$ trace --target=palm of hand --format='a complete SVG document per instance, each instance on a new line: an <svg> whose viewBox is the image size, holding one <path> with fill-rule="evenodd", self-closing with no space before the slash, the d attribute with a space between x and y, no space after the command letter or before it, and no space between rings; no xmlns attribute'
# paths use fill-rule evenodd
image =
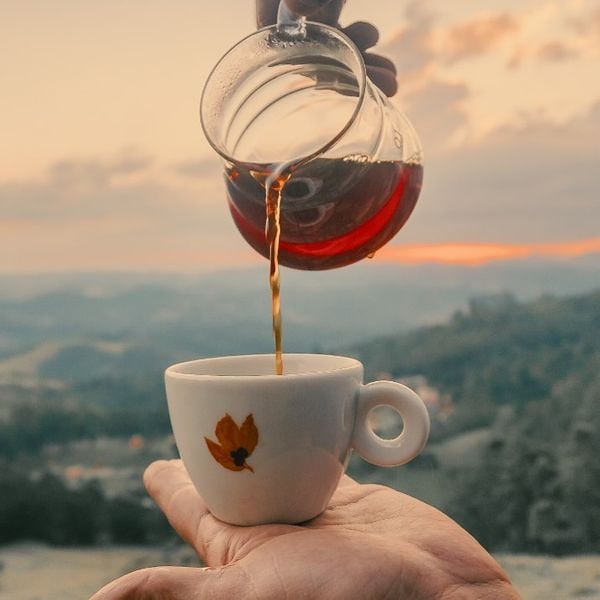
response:
<svg viewBox="0 0 600 600"><path fill-rule="evenodd" d="M439 511L415 499L382 486L361 485L345 476L328 507L322 515L300 526L284 525L264 525L253 527L237 527L226 524L213 517L196 491L180 461L160 461L150 466L145 475L146 487L178 532L210 566L205 568L160 567L138 571L117 580L99 592L92 600L142 599L189 600L244 598L312 598L335 599L382 598L454 600L470 598L506 599L519 597L502 570L492 558L472 537Z"/></svg>

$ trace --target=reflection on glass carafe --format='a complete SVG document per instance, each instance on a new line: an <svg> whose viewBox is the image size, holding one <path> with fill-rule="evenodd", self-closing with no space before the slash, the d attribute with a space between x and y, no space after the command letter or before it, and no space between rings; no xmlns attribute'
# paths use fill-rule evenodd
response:
<svg viewBox="0 0 600 600"><path fill-rule="evenodd" d="M206 83L201 104L201 120L208 140L224 160L227 195L232 216L241 234L254 249L268 258L269 248L265 234L265 185L277 177L281 182L279 264L295 268L316 270L345 266L373 254L396 234L408 219L419 196L423 173L421 146L413 127L405 116L366 76L364 63L359 51L349 39L336 29L317 23L280 19L279 25L261 29L239 42L217 64Z"/></svg>

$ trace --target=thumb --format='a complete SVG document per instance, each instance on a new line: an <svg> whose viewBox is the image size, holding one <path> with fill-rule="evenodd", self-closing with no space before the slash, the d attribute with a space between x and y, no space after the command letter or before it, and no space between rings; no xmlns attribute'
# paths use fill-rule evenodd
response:
<svg viewBox="0 0 600 600"><path fill-rule="evenodd" d="M217 568L159 567L148 568L132 572L114 581L101 589L89 600L226 600L243 596L245 586L243 580L243 575L235 565Z"/></svg>

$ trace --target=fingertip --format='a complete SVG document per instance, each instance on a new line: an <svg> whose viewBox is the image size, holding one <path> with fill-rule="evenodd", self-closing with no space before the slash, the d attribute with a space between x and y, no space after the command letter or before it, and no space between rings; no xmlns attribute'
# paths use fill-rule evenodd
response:
<svg viewBox="0 0 600 600"><path fill-rule="evenodd" d="M398 83L395 74L391 71L384 68L367 65L367 74L371 81L388 97L394 96L398 90Z"/></svg>
<svg viewBox="0 0 600 600"><path fill-rule="evenodd" d="M158 470L161 470L169 465L171 461L166 459L161 459L154 461L147 466L144 472L144 477L147 473L151 474Z"/></svg>
<svg viewBox="0 0 600 600"><path fill-rule="evenodd" d="M365 63L367 67L379 67L391 71L395 75L397 75L397 69L395 63L390 59L382 55L369 52L363 52L363 56Z"/></svg>
<svg viewBox="0 0 600 600"><path fill-rule="evenodd" d="M171 460L162 459L153 462L147 466L143 474L143 478L144 484L147 488L149 482L153 480L156 475L167 469L171 469Z"/></svg>
<svg viewBox="0 0 600 600"><path fill-rule="evenodd" d="M277 19L277 13L279 2L279 0L256 0L256 19L258 28L274 24Z"/></svg>
<svg viewBox="0 0 600 600"><path fill-rule="evenodd" d="M356 45L359 49L364 50L375 46L379 40L379 31L375 26L368 22L358 21L342 29L342 30Z"/></svg>
<svg viewBox="0 0 600 600"><path fill-rule="evenodd" d="M182 479L182 472L185 480L190 479L180 459L173 459L171 460L158 460L150 464L145 470L143 474L143 482L146 489L151 496L155 497L155 491L166 481L171 482L176 479L179 483Z"/></svg>

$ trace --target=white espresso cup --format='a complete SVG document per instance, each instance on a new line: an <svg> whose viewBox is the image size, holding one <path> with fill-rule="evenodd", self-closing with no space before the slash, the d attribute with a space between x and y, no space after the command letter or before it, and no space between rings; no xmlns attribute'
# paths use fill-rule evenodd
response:
<svg viewBox="0 0 600 600"><path fill-rule="evenodd" d="M345 469L352 449L369 462L381 466L397 466L412 460L425 446L429 433L430 421L425 405L415 392L397 382L381 381L363 385L363 365L353 358L313 354L284 354L285 375L274 375L274 356L270 354L201 359L173 365L164 372L170 417L177 447L192 481L213 515L223 521L238 525L254 525L266 523L298 523L311 519L324 511ZM385 440L376 435L369 425L368 413L377 406L392 406L403 418L403 431L396 439Z"/></svg>

